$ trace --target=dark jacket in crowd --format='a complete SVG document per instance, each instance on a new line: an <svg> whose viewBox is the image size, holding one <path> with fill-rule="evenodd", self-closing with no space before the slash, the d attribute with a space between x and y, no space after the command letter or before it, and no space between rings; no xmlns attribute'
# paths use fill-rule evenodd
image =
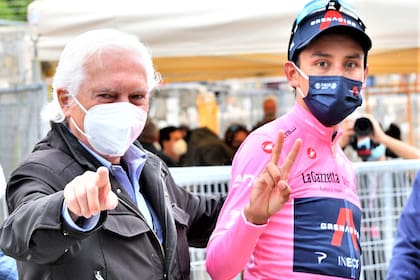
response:
<svg viewBox="0 0 420 280"><path fill-rule="evenodd" d="M164 241L162 245L156 234L147 224L135 204L115 178L110 175L112 190L117 194L119 201L118 206L113 210L100 212L100 221L93 230L84 233L73 230L63 220L61 213L64 199L63 189L72 179L88 170L95 171L101 165L78 141L63 124L53 124L50 133L35 146L33 153L12 174L8 184L7 199L10 215L3 224L0 233L0 246L4 252L18 260L19 280L66 279L189 279L190 263L188 246L205 247L212 231L224 199L218 196L196 196L177 186L167 168L159 158L150 153L140 176L140 183L143 194L156 212L163 229Z"/></svg>

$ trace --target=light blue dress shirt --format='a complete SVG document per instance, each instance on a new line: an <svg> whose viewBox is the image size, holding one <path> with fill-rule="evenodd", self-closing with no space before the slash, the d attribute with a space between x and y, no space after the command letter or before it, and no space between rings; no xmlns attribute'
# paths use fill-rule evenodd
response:
<svg viewBox="0 0 420 280"><path fill-rule="evenodd" d="M95 152L83 143L79 141L103 166L107 167L110 172L119 182L125 189L136 203L141 213L142 213L150 227L155 230L162 243L162 230L156 214L154 212L152 208L148 205L140 191L139 178L147 158L146 154L135 146L131 145L123 157L128 169L128 176L124 169L119 165L112 165L111 163ZM66 204L64 202L62 210L62 214L66 222L73 228L80 231L85 232L92 230L95 227L99 220L99 214L95 215L88 219L82 219L81 223L77 224L72 220Z"/></svg>

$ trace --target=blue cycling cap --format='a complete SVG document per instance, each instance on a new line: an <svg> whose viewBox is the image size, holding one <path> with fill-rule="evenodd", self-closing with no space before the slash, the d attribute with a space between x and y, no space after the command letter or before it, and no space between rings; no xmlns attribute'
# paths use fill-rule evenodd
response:
<svg viewBox="0 0 420 280"><path fill-rule="evenodd" d="M297 54L305 47L315 39L326 32L336 32L346 34L353 37L358 42L359 42L366 55L372 46L371 40L365 31L366 27L359 17L351 7L343 1L337 0L324 1L314 0L307 4L299 14L293 24L288 50L288 60L296 62Z"/></svg>

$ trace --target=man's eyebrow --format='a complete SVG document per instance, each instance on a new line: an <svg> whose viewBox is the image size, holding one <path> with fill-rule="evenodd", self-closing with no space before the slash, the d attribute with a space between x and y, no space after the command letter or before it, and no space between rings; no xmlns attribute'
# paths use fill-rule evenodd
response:
<svg viewBox="0 0 420 280"><path fill-rule="evenodd" d="M311 54L312 59L313 58L320 57L327 58L332 57L332 55L326 52L321 51L317 51ZM364 55L358 52L354 52L356 53L349 54L344 57L347 59L362 59Z"/></svg>
<svg viewBox="0 0 420 280"><path fill-rule="evenodd" d="M99 93L103 92L112 93L118 93L118 91L114 89L106 87L98 87L100 88L96 88L92 90L92 93Z"/></svg>
<svg viewBox="0 0 420 280"><path fill-rule="evenodd" d="M332 55L328 53L321 51L316 51L310 55L312 56L310 57L326 57L324 58L332 57Z"/></svg>
<svg viewBox="0 0 420 280"><path fill-rule="evenodd" d="M359 53L353 53L355 54L350 54L346 56L346 58L351 59L361 59L363 58L363 54Z"/></svg>

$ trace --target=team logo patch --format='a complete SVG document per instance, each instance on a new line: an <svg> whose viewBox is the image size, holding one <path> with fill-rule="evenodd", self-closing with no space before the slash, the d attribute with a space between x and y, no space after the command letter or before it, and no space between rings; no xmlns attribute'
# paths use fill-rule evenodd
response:
<svg viewBox="0 0 420 280"><path fill-rule="evenodd" d="M346 22L343 16L340 12L332 10L330 10L325 13L324 20L321 24L320 26L320 30L322 30L330 26L330 25L332 21L336 21L340 23L342 25L346 25Z"/></svg>
<svg viewBox="0 0 420 280"><path fill-rule="evenodd" d="M310 147L307 149L307 154L310 159L315 159L317 157L317 153L316 153L315 149L314 149Z"/></svg>
<svg viewBox="0 0 420 280"><path fill-rule="evenodd" d="M274 143L270 141L266 141L262 143L262 150L267 153L271 154L274 146Z"/></svg>
<svg viewBox="0 0 420 280"><path fill-rule="evenodd" d="M350 91L352 95L352 96L357 97L359 96L359 88L356 86L354 86Z"/></svg>
<svg viewBox="0 0 420 280"><path fill-rule="evenodd" d="M293 271L352 279L358 279L360 274L361 268L360 258L361 252L359 240L360 236L361 209L347 200L321 197L309 197L307 198L296 198L294 201L294 236Z"/></svg>

